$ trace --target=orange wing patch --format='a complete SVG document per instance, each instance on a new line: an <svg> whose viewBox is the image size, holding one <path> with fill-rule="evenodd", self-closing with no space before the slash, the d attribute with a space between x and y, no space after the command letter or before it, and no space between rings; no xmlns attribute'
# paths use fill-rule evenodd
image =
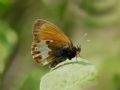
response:
<svg viewBox="0 0 120 90"><path fill-rule="evenodd" d="M71 43L67 36L62 32L60 31L58 27L57 27L51 23L47 21L39 19L37 19L34 24L33 30L34 40L39 42L41 40L50 40L57 41L65 43L69 45L71 45Z"/></svg>

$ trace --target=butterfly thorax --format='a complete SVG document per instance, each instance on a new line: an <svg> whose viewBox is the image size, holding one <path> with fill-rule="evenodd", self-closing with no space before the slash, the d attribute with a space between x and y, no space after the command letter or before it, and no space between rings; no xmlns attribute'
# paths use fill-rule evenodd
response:
<svg viewBox="0 0 120 90"><path fill-rule="evenodd" d="M59 53L57 53L57 57L61 57L65 59L70 59L70 60L77 55L77 52L80 52L80 48L78 47L74 47L74 46L70 48L68 47L69 48L64 48L60 50L59 49Z"/></svg>

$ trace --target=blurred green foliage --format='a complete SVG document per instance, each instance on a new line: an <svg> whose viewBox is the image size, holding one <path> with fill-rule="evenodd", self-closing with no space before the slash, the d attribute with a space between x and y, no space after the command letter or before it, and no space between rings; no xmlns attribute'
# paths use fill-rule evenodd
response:
<svg viewBox="0 0 120 90"><path fill-rule="evenodd" d="M14 0L0 0L0 16L1 16L7 12L14 2Z"/></svg>
<svg viewBox="0 0 120 90"><path fill-rule="evenodd" d="M55 24L61 28L71 39L75 45L81 43L82 50L81 55L83 58L87 58L91 62L97 66L100 76L100 80L98 80L98 84L90 89L88 90L120 90L120 65L119 67L120 59L120 30L119 32L120 26L120 0L58 0L60 1L54 0L0 0L0 89L7 90L39 90L39 81L43 75L49 71L49 67L39 67L33 64L32 57L30 53L30 49L32 40L32 24L36 18L40 18L45 19ZM80 41L80 39L85 32L89 35ZM86 41L87 39L91 40L88 44Z"/></svg>
<svg viewBox="0 0 120 90"><path fill-rule="evenodd" d="M14 51L16 43L17 43L17 35L16 34L6 22L2 21L0 21L0 55L1 53L0 58L0 74L2 74L5 69L5 67L8 67L6 66L5 66L7 62L6 59L7 61L8 57L10 57L10 54L11 56L13 51Z"/></svg>

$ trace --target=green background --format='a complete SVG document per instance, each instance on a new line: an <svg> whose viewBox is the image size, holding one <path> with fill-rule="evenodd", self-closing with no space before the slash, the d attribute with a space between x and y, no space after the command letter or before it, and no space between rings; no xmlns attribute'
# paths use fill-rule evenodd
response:
<svg viewBox="0 0 120 90"><path fill-rule="evenodd" d="M44 74L48 73L49 69L48 67L40 67L33 64L32 57L30 53L30 49L32 40L32 26L35 19L40 18L47 20L53 23L59 27L64 31L69 38L73 41L74 45L80 44L82 49L81 53L81 57L86 59L97 67L99 77L98 84L90 89L87 90L120 90L120 53L120 0L58 0L4 0L0 0L0 89L7 90L39 90L40 79ZM86 33L88 34L84 39L79 39Z"/></svg>

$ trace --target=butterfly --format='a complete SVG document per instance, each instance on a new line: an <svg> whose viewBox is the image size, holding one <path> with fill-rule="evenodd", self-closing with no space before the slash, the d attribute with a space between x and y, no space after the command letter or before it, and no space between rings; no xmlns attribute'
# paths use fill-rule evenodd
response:
<svg viewBox="0 0 120 90"><path fill-rule="evenodd" d="M73 58L78 55L76 54L79 53L80 53L81 49L82 48L73 46L72 42L69 39L59 28L50 22L45 20L40 19L36 19L33 25L33 29L32 32L33 36L33 40L31 48L31 53L33 58L35 62L41 66L48 65L51 67L54 67L61 62L65 61L67 59L71 60Z"/></svg>

